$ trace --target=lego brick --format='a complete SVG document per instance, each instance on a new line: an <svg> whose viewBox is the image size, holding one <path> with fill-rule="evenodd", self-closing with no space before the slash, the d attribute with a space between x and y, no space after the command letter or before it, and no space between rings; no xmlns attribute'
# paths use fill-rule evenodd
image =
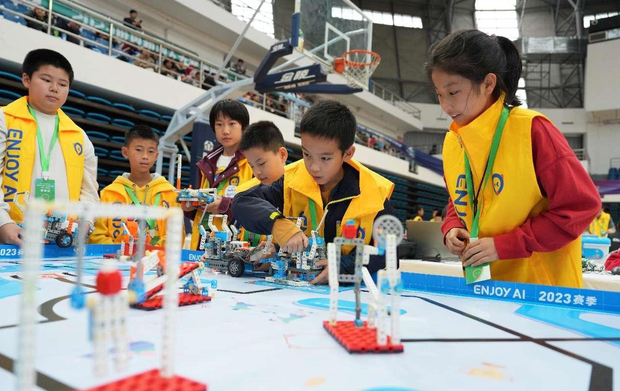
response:
<svg viewBox="0 0 620 391"><path fill-rule="evenodd" d="M211 296L196 295L188 293L179 293L179 306L186 306L206 302L211 300ZM162 308L163 304L163 296L160 295L152 297L141 303L137 304L132 304L131 307L135 309L139 309L149 311L158 309Z"/></svg>
<svg viewBox="0 0 620 391"><path fill-rule="evenodd" d="M180 264L179 279L183 278L194 270L199 267L199 264L195 262L185 262ZM154 288L147 292L145 296L147 300L154 296L162 290L165 285L162 283Z"/></svg>
<svg viewBox="0 0 620 391"><path fill-rule="evenodd" d="M207 385L176 375L170 378L163 378L157 368L149 371L135 375L103 385L84 390L82 391L125 391L129 390L134 391L165 391L169 390L180 391L207 391Z"/></svg>
<svg viewBox="0 0 620 391"><path fill-rule="evenodd" d="M386 345L377 345L377 330L374 328L368 328L365 321L364 326L359 328L355 326L354 321L337 321L335 325L330 325L329 321L324 321L323 325L326 331L331 335L350 353L399 353L404 351L403 344L392 345L390 336L388 336Z"/></svg>

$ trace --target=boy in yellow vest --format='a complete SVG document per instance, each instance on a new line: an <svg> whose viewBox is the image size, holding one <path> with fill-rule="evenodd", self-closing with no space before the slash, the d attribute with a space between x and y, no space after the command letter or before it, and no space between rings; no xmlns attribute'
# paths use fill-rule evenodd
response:
<svg viewBox="0 0 620 391"><path fill-rule="evenodd" d="M360 238L367 244L371 242L373 221L380 215L394 213L389 201L394 184L352 159L355 151L354 142L357 125L354 115L347 107L336 101L327 100L314 104L303 117L300 125L303 160L290 164L286 167L284 177L269 186L258 186L237 195L233 202L233 213L241 225L254 232L273 235L284 251L289 252L300 251L308 245L308 236L318 225L326 212L325 221L318 233L331 243L336 236L341 236L342 227L350 220L354 221ZM341 273L354 273L354 258L345 251L341 260ZM371 256L368 268L372 273L385 267L385 257ZM304 221L301 231L292 221L282 218L286 216L302 216ZM326 283L328 276L328 271L326 267L311 283ZM320 260L319 265L326 266L326 260Z"/></svg>
<svg viewBox="0 0 620 391"><path fill-rule="evenodd" d="M136 125L125 133L125 144L122 148L122 156L129 160L130 172L117 177L113 183L101 190L101 201L105 203L115 203L171 207L178 206L176 199L177 195L174 188L165 178L158 174L149 172L157 159L159 136L147 125ZM123 232L123 220L119 218L103 218L95 221L95 229L90 238L89 242L95 244L121 244ZM147 228L151 240L149 244L156 246L165 246L165 220L146 220Z"/></svg>
<svg viewBox="0 0 620 391"><path fill-rule="evenodd" d="M199 188L217 188L217 199L206 207L207 213L228 214L228 221L232 221L232 214L230 206L238 187L252 178L252 171L244 155L238 148L242 134L249 124L249 114L245 106L241 102L230 99L218 101L211 110L209 117L210 125L214 131L217 140L221 145L206 156L195 165L199 170ZM198 249L200 238L199 225L207 223L207 215L204 211L182 205L187 217L194 220L191 243L191 249Z"/></svg>
<svg viewBox="0 0 620 391"><path fill-rule="evenodd" d="M590 234L596 235L600 237L608 237L608 235L616 232L613 221L610 214L607 213L601 208L595 218L590 225L588 230Z"/></svg>
<svg viewBox="0 0 620 391"><path fill-rule="evenodd" d="M432 47L426 69L435 87L441 107L453 120L444 142L443 159L445 180L450 197L447 215L442 227L446 246L453 254L461 256L464 266L475 266L490 263L491 279L526 283L582 287L581 247L580 236L600 209L601 201L597 190L559 130L541 113L517 107L522 104L516 96L522 65L520 56L512 41L504 37L488 35L476 30L461 30L451 34Z"/></svg>
<svg viewBox="0 0 620 391"><path fill-rule="evenodd" d="M96 159L93 146L84 131L75 124L60 108L66 101L74 75L71 65L66 58L57 52L45 49L37 49L28 53L22 65L22 83L28 90L28 96L20 98L2 109L0 113L0 173L1 177L0 200L0 243L22 245L21 229L17 224L23 221L24 206L30 197L61 201L98 202L96 174Z"/></svg>
<svg viewBox="0 0 620 391"><path fill-rule="evenodd" d="M419 206L418 206L414 209L416 209L416 215L413 219L413 221L423 221L424 211L423 207Z"/></svg>

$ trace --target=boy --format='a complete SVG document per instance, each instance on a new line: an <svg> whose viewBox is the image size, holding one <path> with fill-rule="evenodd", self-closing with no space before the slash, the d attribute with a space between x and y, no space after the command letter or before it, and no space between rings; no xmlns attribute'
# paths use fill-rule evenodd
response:
<svg viewBox="0 0 620 391"><path fill-rule="evenodd" d="M237 188L238 193L244 191L258 184L269 185L281 178L284 173L284 169L288 156L283 137L280 131L274 123L270 121L260 121L250 125L245 131L242 136L239 148L245 156L251 168L256 180L249 181Z"/></svg>
<svg viewBox="0 0 620 391"><path fill-rule="evenodd" d="M269 186L258 186L237 195L233 203L233 212L240 223L249 230L263 234L273 234L275 240L282 245L283 250L290 253L301 250L308 245L307 233L316 228L324 213L327 214L320 233L328 243L341 234L341 228L348 220L354 220L360 237L368 244L371 242L373 221L380 215L393 213L389 200L394 186L391 182L371 171L352 158L355 151L354 140L357 124L354 116L348 108L337 101L327 100L314 104L303 117L300 125L303 160L286 166L284 177ZM341 273L354 273L354 258L344 251L341 261ZM385 267L384 257L372 256L368 268L371 273ZM302 232L292 221L282 218L285 216L302 216L307 223L302 227L306 233ZM326 267L311 283L323 283L327 281L328 271ZM319 260L318 265L327 266L327 260Z"/></svg>
<svg viewBox="0 0 620 391"><path fill-rule="evenodd" d="M98 202L96 174L96 159L93 146L83 130L76 125L60 108L66 101L74 75L71 65L66 58L57 52L45 49L37 49L28 53L23 63L22 83L28 90L28 96L20 98L2 109L0 113L0 173L1 177L0 200L0 243L22 245L21 229L17 224L23 221L23 204L27 204L28 196L60 201Z"/></svg>
<svg viewBox="0 0 620 391"><path fill-rule="evenodd" d="M252 178L252 171L244 155L238 148L242 134L249 123L249 113L243 104L235 100L226 99L217 102L211 110L209 117L211 126L215 133L217 141L222 145L206 156L196 164L199 171L199 188L218 188L217 199L205 208L208 213L229 214L229 221L233 221L230 206L238 186L246 182ZM198 226L207 222L207 215L201 210L197 212L195 208L182 206L187 217L194 219L191 244L191 249L198 249L200 238Z"/></svg>
<svg viewBox="0 0 620 391"><path fill-rule="evenodd" d="M413 221L423 221L423 216L425 211L424 211L423 207L419 206L416 206L416 215L413 219Z"/></svg>
<svg viewBox="0 0 620 391"><path fill-rule="evenodd" d="M125 144L121 149L123 157L129 160L130 172L117 177L113 183L101 190L101 201L105 203L116 203L170 207L177 206L175 189L165 178L156 173L151 175L150 171L157 158L159 137L148 125L136 125L125 133ZM91 236L89 242L95 244L120 244L123 232L122 221L118 218L103 218L96 221L95 230ZM150 245L165 246L165 220L146 220L148 233L151 238Z"/></svg>

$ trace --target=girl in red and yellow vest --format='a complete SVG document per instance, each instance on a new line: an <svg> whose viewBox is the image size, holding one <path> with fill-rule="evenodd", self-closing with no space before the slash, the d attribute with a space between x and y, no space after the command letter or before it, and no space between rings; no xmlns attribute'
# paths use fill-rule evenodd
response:
<svg viewBox="0 0 620 391"><path fill-rule="evenodd" d="M508 38L491 36L476 30L462 30L453 33L432 47L427 64L427 72L436 89L441 107L454 120L444 142L443 156L445 180L450 197L447 216L442 226L446 245L453 254L460 256L466 266L490 263L492 279L517 282L576 287L582 287L581 252L580 235L588 226L600 208L601 202L596 188L558 129L543 114L517 107L522 102L515 96L521 74L521 58L513 43ZM477 232L477 240L469 243L470 235Z"/></svg>
<svg viewBox="0 0 620 391"><path fill-rule="evenodd" d="M215 104L210 113L210 123L215 133L217 140L221 145L197 163L196 166L199 170L199 188L217 188L218 197L214 203L207 205L206 212L216 214L227 214L229 223L233 221L230 206L235 195L237 186L251 179L253 175L252 171L243 154L238 148L242 133L249 124L249 114L245 106L236 100L226 99ZM197 250L200 242L199 225L206 224L208 214L202 209L191 208L181 205L187 216L194 221L192 230L191 249ZM215 222L216 226L221 223Z"/></svg>
<svg viewBox="0 0 620 391"><path fill-rule="evenodd" d="M44 49L37 49L28 53L23 64L22 82L28 90L28 96L18 99L2 109L0 113L0 139L4 140L1 148L0 161L2 180L0 195L0 243L21 244L21 229L15 223L21 223L28 198L35 197L60 201L76 201L94 203L98 202L96 175L96 159L93 146L86 134L59 108L66 102L70 86L73 80L73 70L66 58L55 51Z"/></svg>

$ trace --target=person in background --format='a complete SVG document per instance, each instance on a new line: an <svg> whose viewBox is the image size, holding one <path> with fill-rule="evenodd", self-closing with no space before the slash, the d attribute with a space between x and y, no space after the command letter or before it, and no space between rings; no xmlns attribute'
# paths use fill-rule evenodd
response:
<svg viewBox="0 0 620 391"><path fill-rule="evenodd" d="M142 20L138 20L138 13L137 11L132 9L129 14L130 16L123 19L124 24L129 27L138 30L142 30L142 25L141 27Z"/></svg>
<svg viewBox="0 0 620 391"><path fill-rule="evenodd" d="M241 75L245 75L247 70L245 66L244 65L244 60L242 59L238 59L236 63L231 67L232 71L236 73Z"/></svg>
<svg viewBox="0 0 620 391"><path fill-rule="evenodd" d="M606 212L603 208L601 208L594 219L589 226L588 232L599 237L608 237L608 235L616 232L614 224L610 214Z"/></svg>
<svg viewBox="0 0 620 391"><path fill-rule="evenodd" d="M415 211L416 209L416 215L413 219L413 221L423 221L423 216L425 212L422 206L416 206Z"/></svg>
<svg viewBox="0 0 620 391"><path fill-rule="evenodd" d="M80 25L71 19L59 18L58 19L55 25L59 30L55 30L55 35L59 35L63 39L69 42L79 45L81 44L80 33Z"/></svg>
<svg viewBox="0 0 620 391"><path fill-rule="evenodd" d="M35 7L27 11L24 15L37 20L26 19L27 23L27 27L29 27L43 32L47 32L48 12L44 9L40 7Z"/></svg>
<svg viewBox="0 0 620 391"><path fill-rule="evenodd" d="M442 216L439 212L439 209L434 209L432 213L432 216L431 221L439 222L443 221L443 217Z"/></svg>

